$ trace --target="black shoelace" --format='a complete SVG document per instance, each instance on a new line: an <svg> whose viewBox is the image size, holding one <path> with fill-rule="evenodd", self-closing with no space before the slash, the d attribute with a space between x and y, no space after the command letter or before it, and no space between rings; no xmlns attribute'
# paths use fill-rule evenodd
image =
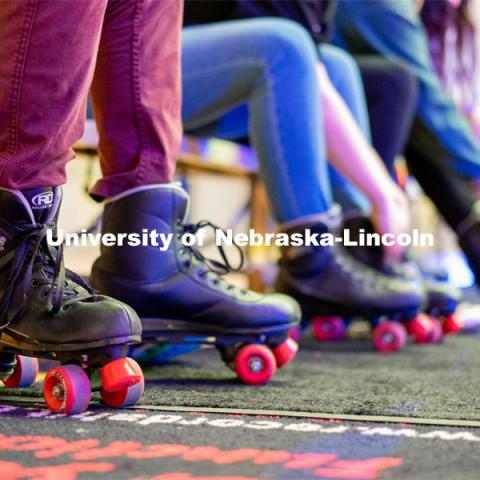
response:
<svg viewBox="0 0 480 480"><path fill-rule="evenodd" d="M64 268L63 259L63 245L56 247L49 245L46 238L48 230L55 225L39 224L21 224L15 228L14 237L20 241L17 247L0 259L0 270L10 264L8 276L4 286L5 290L0 305L0 328L4 328L23 314L27 301L27 293L33 285L32 277L34 269L38 267L43 269L46 277L45 282L40 282L38 286L44 283L50 286L48 297L52 314L58 313L66 304L63 297L72 297L76 295L75 289L68 285L68 279L86 289L89 294L94 293L77 275ZM12 317L8 318L13 302L19 299L18 309Z"/></svg>
<svg viewBox="0 0 480 480"><path fill-rule="evenodd" d="M237 266L233 266L230 261L223 245L217 244L216 246L222 260L220 261L206 257L194 246L185 246L199 262L207 266L209 270L219 275L224 275L231 272L238 272L243 268L244 262L244 254L240 246L233 241L232 244L238 252L239 256L239 261ZM204 228L209 228L213 230L215 236L216 230L226 231L211 222L203 219L195 224L182 224L182 233L190 233L194 234Z"/></svg>

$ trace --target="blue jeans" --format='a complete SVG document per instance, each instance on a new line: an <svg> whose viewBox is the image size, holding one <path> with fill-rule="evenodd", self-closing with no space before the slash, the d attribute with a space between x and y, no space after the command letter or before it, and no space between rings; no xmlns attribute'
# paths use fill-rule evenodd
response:
<svg viewBox="0 0 480 480"><path fill-rule="evenodd" d="M274 215L278 222L285 222L322 213L330 208L332 201L317 73L318 51L305 30L295 23L284 19L260 18L184 28L182 61L184 94L182 114L185 130L193 135L235 139L249 135L258 158ZM333 47L322 48L321 56L332 77L343 86L342 93L367 131L368 125L365 103L361 94L361 80L353 61L344 61L348 56ZM336 178L342 188L351 188L344 181Z"/></svg>
<svg viewBox="0 0 480 480"><path fill-rule="evenodd" d="M420 87L416 121L413 128L410 140L421 153L429 156L437 149L435 145L439 142L442 150L439 154L444 157L445 162L450 165L459 173L465 176L476 178L480 177L480 144L474 137L468 124L453 102L445 93L436 75L430 58L426 34L421 23L419 16L415 13L413 0L339 0L336 21L337 44L348 49L355 54L380 54L391 59L405 62L418 79Z"/></svg>

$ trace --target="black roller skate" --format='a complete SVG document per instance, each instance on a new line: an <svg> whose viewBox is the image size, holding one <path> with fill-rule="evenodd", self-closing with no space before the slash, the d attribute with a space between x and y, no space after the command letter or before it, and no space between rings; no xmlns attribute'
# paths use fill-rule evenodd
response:
<svg viewBox="0 0 480 480"><path fill-rule="evenodd" d="M0 377L7 387L25 387L34 383L38 367L38 358L58 360L62 364L47 373L44 382L44 397L49 408L54 412L77 413L84 411L89 405L92 389L98 389L106 405L117 407L136 403L143 393L143 377L141 369L133 360L126 358L128 346L141 341L141 324L133 309L116 300L95 294L77 275L64 269L62 248L47 242L50 231L52 240L56 238L56 226L61 197L61 187L22 190L0 190L0 291L1 298L0 317Z"/></svg>
<svg viewBox="0 0 480 480"><path fill-rule="evenodd" d="M346 334L348 325L353 319L362 318L370 322L373 329L373 344L376 349L383 352L394 352L403 348L407 340L407 332L404 324L413 325L419 322L417 316L424 300L423 292L417 282L388 276L355 260L343 247L336 244L332 246L319 246L285 247L282 254L277 285L278 291L291 295L299 302L303 313L303 325L311 324L314 335L321 341L341 340ZM325 217L324 221L306 224L288 229L286 233L304 235L307 230L320 236L329 232L329 225L336 221Z"/></svg>
<svg viewBox="0 0 480 480"><path fill-rule="evenodd" d="M456 314L456 310L461 298L461 292L456 288L449 284L448 280L439 279L433 272L427 271L420 267L421 273L424 279L425 287L427 294L427 303L425 309L425 313L441 322L441 327L443 335L453 335L459 332L462 328L462 323ZM442 334L437 334L438 341L441 340Z"/></svg>
<svg viewBox="0 0 480 480"><path fill-rule="evenodd" d="M366 247L348 247L349 253L362 263L367 265L388 275L422 282L426 297L423 309L424 315L420 315L421 323L407 325L407 329L415 336L417 343L437 343L441 341L444 334L456 334L461 328L461 324L455 314L456 309L461 298L461 292L448 283L448 273L441 270L412 259L406 259L394 266L390 266L385 262L382 247L378 246ZM349 230L352 239L357 240L360 233L369 234L375 231L369 218L362 215L350 217L344 221L343 228Z"/></svg>
<svg viewBox="0 0 480 480"><path fill-rule="evenodd" d="M151 246L136 247L104 247L92 270L92 283L99 291L124 301L136 309L142 320L144 342L216 345L226 364L232 367L243 382L249 384L264 384L273 376L277 368L286 365L296 356L297 344L288 337L288 330L298 322L301 314L297 303L285 295L262 295L236 287L225 280L216 272L222 266L217 262L207 261L195 247L185 246L181 239L186 232L193 233L206 224L190 225L185 224L189 201L187 193L176 184L150 186L135 190L115 198L105 206L102 231L107 233L141 234L145 231L172 236L172 241L166 250ZM230 269L228 261L224 255L226 272Z"/></svg>

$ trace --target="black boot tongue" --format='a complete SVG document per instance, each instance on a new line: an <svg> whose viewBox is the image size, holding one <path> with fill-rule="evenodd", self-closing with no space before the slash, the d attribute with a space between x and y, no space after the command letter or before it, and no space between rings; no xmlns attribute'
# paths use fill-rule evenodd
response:
<svg viewBox="0 0 480 480"><path fill-rule="evenodd" d="M54 203L54 191L52 187L38 187L40 188L26 189L21 191L29 204L37 223L45 223L49 219Z"/></svg>

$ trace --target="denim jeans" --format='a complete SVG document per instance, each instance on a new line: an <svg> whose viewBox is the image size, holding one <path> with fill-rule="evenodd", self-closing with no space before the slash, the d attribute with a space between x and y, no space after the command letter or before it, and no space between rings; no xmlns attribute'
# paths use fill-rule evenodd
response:
<svg viewBox="0 0 480 480"><path fill-rule="evenodd" d="M316 69L319 55L316 47L304 29L295 23L285 19L259 18L189 27L183 30L182 68L184 93L182 115L185 129L188 133L200 136L213 136L226 139L235 139L249 135L256 151L274 215L278 222L285 222L322 213L331 207L332 193L328 167L319 88ZM348 55L333 47L324 47L320 53L330 75L364 129L368 133L368 118L363 96L360 76L353 61L348 60ZM343 188L351 188L343 179L335 175L335 181Z"/></svg>
<svg viewBox="0 0 480 480"><path fill-rule="evenodd" d="M411 0L339 0L336 21L336 43L355 54L379 54L394 60L400 60L410 67L419 82L419 98L416 111L416 118L411 135L410 142L420 157L434 155L461 175L471 178L480 178L480 144L473 135L467 122L453 102L445 93L436 75L430 58L426 33L423 28L420 18L415 12L415 2Z"/></svg>
<svg viewBox="0 0 480 480"><path fill-rule="evenodd" d="M65 163L73 157L72 145L81 137L84 124L87 93L93 78L92 98L100 135L100 153L104 177L95 186L93 192L100 196L112 196L135 186L169 181L173 173L181 135L180 110L180 30L183 4L178 0L85 0L79 1L3 0L0 6L0 186L18 189L57 185L65 183Z"/></svg>

